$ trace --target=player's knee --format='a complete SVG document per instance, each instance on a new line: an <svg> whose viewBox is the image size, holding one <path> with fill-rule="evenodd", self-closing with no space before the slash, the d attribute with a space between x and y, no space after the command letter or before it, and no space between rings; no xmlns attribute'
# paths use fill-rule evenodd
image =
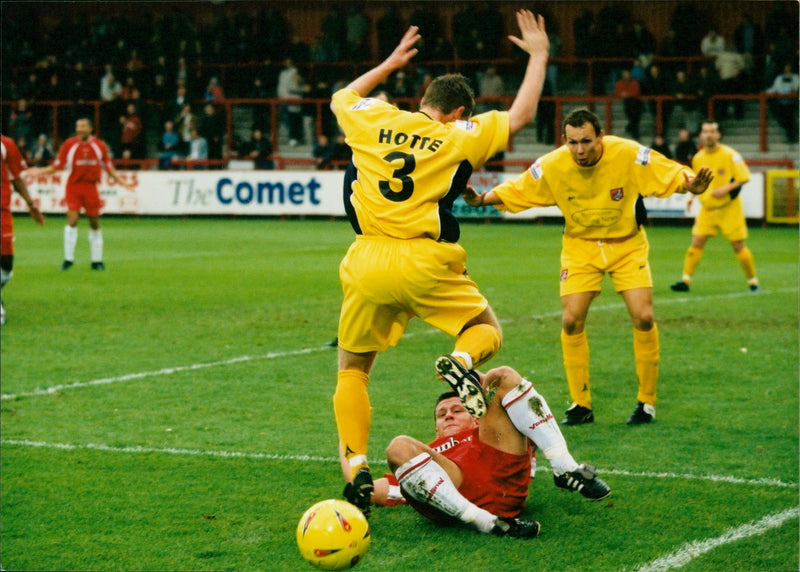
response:
<svg viewBox="0 0 800 572"><path fill-rule="evenodd" d="M405 463L420 453L422 450L417 440L405 435L400 435L392 439L385 452L387 461L392 471Z"/></svg>
<svg viewBox="0 0 800 572"><path fill-rule="evenodd" d="M501 398L507 392L519 384L521 377L519 373L509 366L500 366L488 371L485 376L484 385L488 388L494 391L497 396Z"/></svg>
<svg viewBox="0 0 800 572"><path fill-rule="evenodd" d="M633 319L634 328L638 330L645 331L649 331L653 328L654 324L654 316L651 312L644 314L635 316Z"/></svg>

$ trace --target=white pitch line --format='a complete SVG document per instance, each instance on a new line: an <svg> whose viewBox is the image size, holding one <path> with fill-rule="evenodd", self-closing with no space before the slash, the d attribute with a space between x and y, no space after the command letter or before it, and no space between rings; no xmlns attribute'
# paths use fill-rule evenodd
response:
<svg viewBox="0 0 800 572"><path fill-rule="evenodd" d="M0 395L0 402L21 397L34 397L51 395L61 391L124 382L139 379L233 364L244 362L268 359L274 359L328 350L329 346L271 353L255 356L242 356L220 361L165 368L158 370L135 373L82 382L58 385L26 392ZM701 296L685 296L677 298L659 299L658 305L703 301L709 299L718 300L722 298L737 298L755 296L749 292L737 292L725 294ZM525 317L534 320L561 317L561 310ZM613 303L594 307L594 312L620 309L626 306L622 303ZM758 295L762 296L774 293L796 292L792 287L773 290L762 290ZM432 328L419 333L424 334L439 333L437 329ZM499 321L506 324L516 321L515 319ZM404 337L412 337L416 334L412 332L404 335Z"/></svg>
<svg viewBox="0 0 800 572"><path fill-rule="evenodd" d="M738 527L729 529L719 536L701 541L693 541L685 544L674 552L642 565L636 568L636 572L665 572L679 568L688 564L694 559L716 548L738 540L762 534L771 529L779 527L785 522L794 518L798 518L800 507L795 508L765 516L757 521L752 521Z"/></svg>
<svg viewBox="0 0 800 572"><path fill-rule="evenodd" d="M142 378L173 374L186 371L190 371L251 361L274 359L291 356L302 355L330 349L329 345L316 348L307 348L282 352L273 352L266 354L254 356L242 356L224 360L173 367L156 370L98 379L85 382L78 382L53 386L28 392L22 392L14 394L2 394L0 400L15 399L19 397L29 397L49 395L65 390L118 383Z"/></svg>
<svg viewBox="0 0 800 572"><path fill-rule="evenodd" d="M700 476L691 474L687 474L664 472L638 472L634 473L623 470L610 469L602 471L604 475L615 475L664 479L700 480L712 482L720 482L734 484L740 484L761 485L793 488L799 485L796 483L786 482L776 479L748 479L736 477L720 475L704 475Z"/></svg>
<svg viewBox="0 0 800 572"><path fill-rule="evenodd" d="M332 457L262 453L252 453L233 451L145 447L138 446L126 447L117 447L100 444L91 444L52 443L41 441L2 439L0 444L6 445L61 450L94 450L119 453L151 453L172 455L203 456L229 458L242 458L276 460L330 462L339 463L338 457ZM729 476L681 474L673 473L635 472L622 470L604 469L603 475L619 475L636 478L678 479L693 480L785 488L796 488L798 483L785 482L773 479L747 479ZM371 459L369 464L387 464L384 459Z"/></svg>

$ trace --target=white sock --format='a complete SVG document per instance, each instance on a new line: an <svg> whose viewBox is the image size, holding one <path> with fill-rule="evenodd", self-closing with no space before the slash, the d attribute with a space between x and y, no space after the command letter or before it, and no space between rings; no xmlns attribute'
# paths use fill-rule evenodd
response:
<svg viewBox="0 0 800 572"><path fill-rule="evenodd" d="M497 517L487 511L476 506L459 493L446 471L432 459L428 453L421 453L402 465L395 471L395 475L403 489L413 498L422 503L430 505L444 513L474 527L483 532L491 532Z"/></svg>
<svg viewBox="0 0 800 572"><path fill-rule="evenodd" d="M4 286L9 281L10 281L13 276L13 270L0 269L0 288Z"/></svg>
<svg viewBox="0 0 800 572"><path fill-rule="evenodd" d="M454 357L459 357L463 359L465 363L467 369L469 370L473 369L473 361L471 355L466 352L459 351L455 351L450 354Z"/></svg>
<svg viewBox="0 0 800 572"><path fill-rule="evenodd" d="M73 262L75 257L75 249L77 241L78 233L77 227L72 227L68 225L64 229L64 260Z"/></svg>
<svg viewBox="0 0 800 572"><path fill-rule="evenodd" d="M544 398L534 388L530 381L523 379L519 385L508 392L502 400L502 404L515 427L523 434L527 436L546 457L557 475L576 470L579 465L570 454L565 440L561 431Z"/></svg>
<svg viewBox="0 0 800 572"><path fill-rule="evenodd" d="M103 239L101 229L89 230L89 240L91 252L91 262L102 262L103 258Z"/></svg>

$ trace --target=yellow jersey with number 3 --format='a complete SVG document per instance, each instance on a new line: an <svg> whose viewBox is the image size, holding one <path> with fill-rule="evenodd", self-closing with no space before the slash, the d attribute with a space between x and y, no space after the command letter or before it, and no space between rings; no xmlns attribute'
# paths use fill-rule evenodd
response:
<svg viewBox="0 0 800 572"><path fill-rule="evenodd" d="M694 177L690 169L634 141L609 135L602 138L603 152L598 162L589 167L581 167L574 161L568 148L564 146L542 156L526 171L516 179L505 182L494 189L506 208L513 213L533 207L557 205L565 218L565 234L571 237L589 239L614 239L630 237L638 232L636 205L639 196L667 197L680 188L684 181L683 171Z"/></svg>
<svg viewBox="0 0 800 572"><path fill-rule="evenodd" d="M353 162L356 172L345 191L345 207L355 228L363 234L405 239L427 237L448 242L457 242L460 233L458 223L452 212L452 203L463 191L471 174L495 154L506 148L509 136L509 118L507 112L490 111L465 120L444 124L431 118L424 113L403 111L381 100L361 97L355 90L343 89L334 93L333 98L337 120L353 153Z"/></svg>
<svg viewBox="0 0 800 572"><path fill-rule="evenodd" d="M712 171L714 178L706 191L698 197L704 208L711 209L717 209L727 205L738 196L738 190L727 194L720 199L712 195L713 190L727 185L733 181L743 184L750 180L750 171L740 154L730 147L719 143L714 150L709 152L704 148L700 149L692 158L692 167L696 170L704 166L709 167Z"/></svg>

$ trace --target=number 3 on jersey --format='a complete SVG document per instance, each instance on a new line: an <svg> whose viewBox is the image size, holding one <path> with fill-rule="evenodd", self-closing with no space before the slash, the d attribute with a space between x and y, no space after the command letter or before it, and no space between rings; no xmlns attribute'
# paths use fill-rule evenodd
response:
<svg viewBox="0 0 800 572"><path fill-rule="evenodd" d="M391 163L397 160L403 160L402 166L392 173L393 178L399 180L402 186L400 191L393 191L389 180L379 180L379 189L382 195L392 202L401 202L407 200L412 195L414 188L414 184L413 179L409 176L414 170L416 165L414 155L397 151L393 151L382 158L387 162Z"/></svg>

